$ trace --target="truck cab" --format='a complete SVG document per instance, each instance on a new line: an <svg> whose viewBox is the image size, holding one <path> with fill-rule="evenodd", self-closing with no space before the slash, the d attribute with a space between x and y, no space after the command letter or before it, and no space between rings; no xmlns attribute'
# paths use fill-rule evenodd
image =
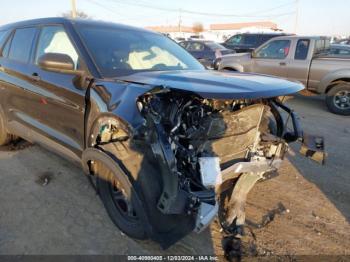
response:
<svg viewBox="0 0 350 262"><path fill-rule="evenodd" d="M276 76L289 79L289 80L301 82L308 90L318 94L327 94L326 103L331 112L346 115L350 115L350 63L349 56L343 55L333 55L330 51L330 38L319 36L282 36L271 39L251 53L236 54L224 56L214 62L213 68L220 70L227 70L243 72L251 72Z"/></svg>

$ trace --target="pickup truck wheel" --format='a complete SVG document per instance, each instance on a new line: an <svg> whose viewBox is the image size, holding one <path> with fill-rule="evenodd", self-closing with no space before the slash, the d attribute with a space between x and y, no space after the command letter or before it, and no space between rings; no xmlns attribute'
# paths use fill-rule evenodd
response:
<svg viewBox="0 0 350 262"><path fill-rule="evenodd" d="M327 94L326 99L326 103L329 110L333 113L343 115L350 115L350 84L346 83L342 83L333 87Z"/></svg>
<svg viewBox="0 0 350 262"><path fill-rule="evenodd" d="M5 121L0 112L0 146L6 145L13 140L13 136L7 133L6 127L5 125Z"/></svg>
<svg viewBox="0 0 350 262"><path fill-rule="evenodd" d="M107 161L103 162L102 158L99 160L94 160L92 169L95 177L96 177L96 182L97 190L110 218L119 229L127 235L133 238L143 240L148 238L144 222L140 215L141 211L140 202L133 187L127 177L120 168L117 167L115 162Z"/></svg>

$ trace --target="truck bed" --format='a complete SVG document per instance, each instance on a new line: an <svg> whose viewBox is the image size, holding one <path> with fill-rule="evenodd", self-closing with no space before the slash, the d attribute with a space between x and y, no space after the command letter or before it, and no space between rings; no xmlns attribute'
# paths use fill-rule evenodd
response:
<svg viewBox="0 0 350 262"><path fill-rule="evenodd" d="M338 70L350 70L350 56L330 56L324 55L326 56L320 56L313 59L310 66L308 85L309 89L317 89L318 86L324 77L331 72L333 72L333 73Z"/></svg>

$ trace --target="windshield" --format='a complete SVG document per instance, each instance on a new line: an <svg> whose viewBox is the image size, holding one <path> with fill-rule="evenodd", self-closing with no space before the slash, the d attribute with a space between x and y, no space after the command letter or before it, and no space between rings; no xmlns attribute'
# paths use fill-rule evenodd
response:
<svg viewBox="0 0 350 262"><path fill-rule="evenodd" d="M176 43L168 38L155 33L130 29L103 27L87 27L81 26L78 30L90 53L101 73L105 77L115 77L127 75L142 71L157 71L180 70L204 70L204 67L186 51Z"/></svg>

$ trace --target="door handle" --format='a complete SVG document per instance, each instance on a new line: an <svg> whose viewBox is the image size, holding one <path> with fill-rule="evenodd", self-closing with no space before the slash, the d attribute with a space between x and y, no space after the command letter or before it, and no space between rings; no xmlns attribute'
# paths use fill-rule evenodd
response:
<svg viewBox="0 0 350 262"><path fill-rule="evenodd" d="M31 77L34 81L40 81L41 79L41 78L38 73L33 73Z"/></svg>
<svg viewBox="0 0 350 262"><path fill-rule="evenodd" d="M282 66L286 66L286 62L280 62L279 65Z"/></svg>

